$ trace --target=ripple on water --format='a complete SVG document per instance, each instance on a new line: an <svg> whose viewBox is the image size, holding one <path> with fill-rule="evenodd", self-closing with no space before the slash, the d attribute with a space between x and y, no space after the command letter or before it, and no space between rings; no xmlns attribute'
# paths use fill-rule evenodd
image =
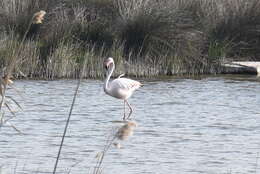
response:
<svg viewBox="0 0 260 174"><path fill-rule="evenodd" d="M112 149L105 158L105 174L120 173L128 174L153 173L159 174L172 173L214 174L225 173L255 173L255 165L260 146L260 110L259 106L260 100L260 80L252 76L222 76L218 77L203 77L199 79L169 79L165 81L144 81L145 86L136 92L129 101L135 109L133 116L139 124L134 134L128 141L122 142L122 149ZM56 81L15 81L16 88L23 90L23 99L18 99L23 105L24 110L12 123L26 134L22 136L8 127L2 127L0 137L0 164L3 172L9 173L13 172L15 167L18 173L51 173L54 163L74 92L76 81L70 80L60 80ZM95 163L95 155L102 149L111 128L114 124L110 120L120 120L123 115L123 102L104 95L101 81L83 80L80 89L65 141L60 163L59 172L66 173L70 172L77 174L86 173Z"/></svg>

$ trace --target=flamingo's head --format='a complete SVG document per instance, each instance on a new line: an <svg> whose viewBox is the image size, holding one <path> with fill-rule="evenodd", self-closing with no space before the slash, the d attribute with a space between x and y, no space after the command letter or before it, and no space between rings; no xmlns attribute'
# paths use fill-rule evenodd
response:
<svg viewBox="0 0 260 174"><path fill-rule="evenodd" d="M110 66L110 65L114 63L114 61L112 57L107 58L104 62L104 66L106 70L108 70Z"/></svg>

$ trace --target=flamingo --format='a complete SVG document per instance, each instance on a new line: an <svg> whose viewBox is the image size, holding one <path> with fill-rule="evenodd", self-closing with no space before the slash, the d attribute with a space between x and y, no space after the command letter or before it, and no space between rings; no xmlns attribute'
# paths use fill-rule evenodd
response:
<svg viewBox="0 0 260 174"><path fill-rule="evenodd" d="M123 78L121 77L125 75L123 74L122 74L117 78L111 81L109 81L112 74L115 68L115 64L113 59L111 56L104 61L104 65L106 70L106 78L104 82L104 92L109 95L115 98L120 99L124 101L124 115L123 120L125 120L126 118L125 105L126 103L130 110L130 111L127 118L128 120L129 119L133 111L133 109L127 100L133 93L136 90L143 85L139 82L131 79L125 78Z"/></svg>

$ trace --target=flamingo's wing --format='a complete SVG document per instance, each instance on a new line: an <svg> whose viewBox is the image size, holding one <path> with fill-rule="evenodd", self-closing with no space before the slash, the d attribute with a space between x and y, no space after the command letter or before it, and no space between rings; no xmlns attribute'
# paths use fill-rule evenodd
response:
<svg viewBox="0 0 260 174"><path fill-rule="evenodd" d="M113 80L110 84L112 88L116 88L120 89L118 88L125 90L134 90L138 89L141 85L141 83L137 81L126 78L118 78L114 80Z"/></svg>
<svg viewBox="0 0 260 174"><path fill-rule="evenodd" d="M117 77L120 78L126 75L124 74L122 74Z"/></svg>

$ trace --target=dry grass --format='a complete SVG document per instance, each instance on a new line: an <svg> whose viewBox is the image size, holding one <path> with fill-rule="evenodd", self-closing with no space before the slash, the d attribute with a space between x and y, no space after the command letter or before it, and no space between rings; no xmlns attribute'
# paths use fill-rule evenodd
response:
<svg viewBox="0 0 260 174"><path fill-rule="evenodd" d="M21 109L21 107L17 101L12 97L8 93L10 88L15 88L12 86L13 82L11 79L15 76L25 75L20 69L25 62L28 64L33 65L33 61L31 62L26 62L26 61L31 60L31 56L38 54L30 49L36 50L34 45L29 41L25 41L26 36L30 29L31 25L38 17L38 15L32 15L30 22L21 40L12 33L8 35L4 34L0 36L0 53L2 53L0 59L1 63L0 82L0 129L4 125L10 126L17 131L21 133L12 123L11 125L11 120L16 117L14 106ZM41 18L36 21L42 20L44 14L42 10L40 13Z"/></svg>
<svg viewBox="0 0 260 174"><path fill-rule="evenodd" d="M1 78L0 79L0 95L1 99L0 104L0 131L2 126L8 126L12 128L19 133L21 133L21 131L16 128L12 123L12 118L13 120L16 116L16 108L22 109L20 105L14 98L9 95L9 88L13 88L12 86L13 82L10 78L9 76L5 76Z"/></svg>
<svg viewBox="0 0 260 174"><path fill-rule="evenodd" d="M90 172L94 174L99 174L104 173L103 163L106 155L108 155L109 149L110 151L112 147L117 147L115 148L119 149L122 147L120 143L117 141L126 141L129 137L133 135L134 131L134 130L137 126L137 123L133 121L122 121L122 126L121 124L118 128L117 126L112 128L112 130L108 137L104 147L103 150L97 153L96 158L97 160L95 165L93 169L94 170Z"/></svg>
<svg viewBox="0 0 260 174"><path fill-rule="evenodd" d="M79 76L79 65L83 59L87 59L87 67L83 77L99 78L103 76L103 71L101 65L104 57L111 56L116 60L118 73L124 71L127 75L140 76L146 76L168 75L184 73L189 74L216 73L221 72L220 65L222 61L231 60L255 60L259 59L260 27L260 4L258 0L211 0L207 1L203 0L190 1L184 0L161 1L153 0L96 0L59 1L41 0L0 0L0 29L1 35L19 42L31 43L31 49L24 53L36 57L30 66L30 71L26 66L21 66L26 75L30 77L51 78L73 78ZM32 24L30 22L34 13L43 9L47 12L44 22L42 22L44 12L36 14ZM13 51L19 49L13 44ZM21 48L21 52L26 50Z"/></svg>

